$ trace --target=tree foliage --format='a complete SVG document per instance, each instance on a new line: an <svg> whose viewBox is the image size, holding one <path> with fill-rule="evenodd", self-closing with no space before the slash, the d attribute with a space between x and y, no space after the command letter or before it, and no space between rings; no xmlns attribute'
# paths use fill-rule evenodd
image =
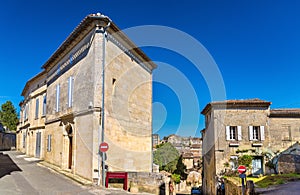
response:
<svg viewBox="0 0 300 195"><path fill-rule="evenodd" d="M186 168L186 164L185 166L182 160L182 156L179 153L174 147L171 143L163 143L165 144L160 144L156 151L154 151L154 163L158 165L160 170L164 170L168 172L173 174L175 178L175 176L179 176L179 180L182 179L186 179L187 175L185 172Z"/></svg>
<svg viewBox="0 0 300 195"><path fill-rule="evenodd" d="M186 166L183 162L182 155L178 158L176 166L176 171L175 169L174 173L180 175L181 177L181 179L185 180L187 178L187 174L185 173L186 167Z"/></svg>
<svg viewBox="0 0 300 195"><path fill-rule="evenodd" d="M175 173L171 175L171 179L177 184L181 183L180 182L180 178L182 177L178 174Z"/></svg>
<svg viewBox="0 0 300 195"><path fill-rule="evenodd" d="M15 131L17 127L18 122L18 118L16 110L11 101L8 101L1 105L0 116L0 120L3 125L6 126L8 130Z"/></svg>
<svg viewBox="0 0 300 195"><path fill-rule="evenodd" d="M164 170L173 173L176 168L176 166L179 155L178 151L169 143L164 143L159 146L155 152L154 150L154 155L153 160L155 164L159 165L160 170Z"/></svg>
<svg viewBox="0 0 300 195"><path fill-rule="evenodd" d="M239 165L243 165L247 167L247 168L251 168L252 161L253 157L250 155L243 155L238 158L238 163Z"/></svg>

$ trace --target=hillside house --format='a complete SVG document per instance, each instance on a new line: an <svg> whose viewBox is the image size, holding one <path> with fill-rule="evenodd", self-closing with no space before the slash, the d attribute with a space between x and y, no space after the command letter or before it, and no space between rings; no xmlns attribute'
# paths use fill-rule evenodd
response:
<svg viewBox="0 0 300 195"><path fill-rule="evenodd" d="M266 173L266 169L265 164L267 160L265 156L266 153L273 155L284 150L293 144L300 140L300 109L270 109L271 102L255 99L248 100L231 100L208 103L201 113L205 116L205 128L202 132L203 144L203 188L205 194L216 194L216 179L223 174L227 168L226 163L230 169L236 170L238 166L237 162L238 156L245 154L253 156L252 165L252 169L247 172L256 175Z"/></svg>

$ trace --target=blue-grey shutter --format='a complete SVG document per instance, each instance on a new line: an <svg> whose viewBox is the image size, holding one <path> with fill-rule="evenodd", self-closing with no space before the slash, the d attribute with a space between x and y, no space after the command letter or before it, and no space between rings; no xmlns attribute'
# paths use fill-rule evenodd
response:
<svg viewBox="0 0 300 195"><path fill-rule="evenodd" d="M35 118L37 119L39 115L39 100L37 97L36 101L36 105L35 114Z"/></svg>
<svg viewBox="0 0 300 195"><path fill-rule="evenodd" d="M43 116L46 115L46 95L44 95L43 98Z"/></svg>
<svg viewBox="0 0 300 195"><path fill-rule="evenodd" d="M58 112L59 111L60 99L59 100L60 94L60 85L58 85L60 84L56 85L56 112Z"/></svg>
<svg viewBox="0 0 300 195"><path fill-rule="evenodd" d="M72 107L73 95L73 77L71 77L73 76L69 77L68 82L68 107Z"/></svg>

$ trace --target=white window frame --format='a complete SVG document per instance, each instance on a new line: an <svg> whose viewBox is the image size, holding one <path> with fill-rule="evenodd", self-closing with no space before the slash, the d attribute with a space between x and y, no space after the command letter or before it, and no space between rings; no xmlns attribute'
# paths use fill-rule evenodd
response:
<svg viewBox="0 0 300 195"><path fill-rule="evenodd" d="M59 112L60 110L60 86L58 83L56 86L56 112Z"/></svg>
<svg viewBox="0 0 300 195"><path fill-rule="evenodd" d="M233 140L231 141L235 140L238 141L242 140L242 135L241 126L226 126L226 140Z"/></svg>
<svg viewBox="0 0 300 195"><path fill-rule="evenodd" d="M249 126L249 140L252 141L261 141L265 140L264 130L264 126Z"/></svg>
<svg viewBox="0 0 300 195"><path fill-rule="evenodd" d="M238 156L230 156L229 165L231 170L237 170L238 166Z"/></svg>

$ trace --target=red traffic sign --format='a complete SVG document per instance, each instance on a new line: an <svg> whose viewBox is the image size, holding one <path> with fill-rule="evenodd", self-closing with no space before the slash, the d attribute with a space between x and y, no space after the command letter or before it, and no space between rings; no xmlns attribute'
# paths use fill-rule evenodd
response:
<svg viewBox="0 0 300 195"><path fill-rule="evenodd" d="M108 144L106 142L102 142L99 147L100 152L106 152L109 148Z"/></svg>
<svg viewBox="0 0 300 195"><path fill-rule="evenodd" d="M245 172L246 172L246 166L242 165L241 164L238 168L238 172L241 174Z"/></svg>

